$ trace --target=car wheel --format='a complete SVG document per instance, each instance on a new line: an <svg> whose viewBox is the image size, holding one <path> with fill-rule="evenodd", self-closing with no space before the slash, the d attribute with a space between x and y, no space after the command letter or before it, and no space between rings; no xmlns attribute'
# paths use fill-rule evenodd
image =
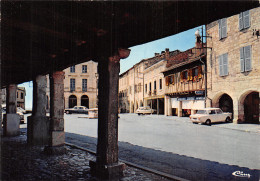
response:
<svg viewBox="0 0 260 181"><path fill-rule="evenodd" d="M66 114L70 114L70 112L68 111L66 111Z"/></svg>
<svg viewBox="0 0 260 181"><path fill-rule="evenodd" d="M193 124L199 124L197 122L193 122Z"/></svg>
<svg viewBox="0 0 260 181"><path fill-rule="evenodd" d="M142 114L138 113L139 116Z"/></svg>
<svg viewBox="0 0 260 181"><path fill-rule="evenodd" d="M207 119L205 123L206 125L211 126L211 120L209 119Z"/></svg>
<svg viewBox="0 0 260 181"><path fill-rule="evenodd" d="M227 117L225 121L227 123L231 122L231 121L230 117Z"/></svg>

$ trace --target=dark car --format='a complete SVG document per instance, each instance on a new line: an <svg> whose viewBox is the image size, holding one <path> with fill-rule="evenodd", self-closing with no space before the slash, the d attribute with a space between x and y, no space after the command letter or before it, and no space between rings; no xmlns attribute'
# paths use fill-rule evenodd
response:
<svg viewBox="0 0 260 181"><path fill-rule="evenodd" d="M87 108L84 106L74 106L73 108L65 109L65 113L68 114L76 113L83 114L88 114L88 108Z"/></svg>

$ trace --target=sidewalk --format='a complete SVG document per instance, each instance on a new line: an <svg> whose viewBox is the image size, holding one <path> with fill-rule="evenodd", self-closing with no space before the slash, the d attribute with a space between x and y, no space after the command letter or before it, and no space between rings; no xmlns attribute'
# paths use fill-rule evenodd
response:
<svg viewBox="0 0 260 181"><path fill-rule="evenodd" d="M1 167L0 180L28 180L26 181L35 180L84 180L95 181L100 179L92 177L90 173L89 160L95 160L95 156L83 151L66 146L67 153L63 155L57 156L48 156L43 153L43 147L37 146L28 146L26 142L26 133L22 131L20 136L12 137L5 137L1 138ZM127 166L125 172L124 170L125 177L119 180L125 181L130 180L140 181L145 180L153 180L157 181L162 180L168 181L166 179L150 173L145 172L141 170L133 168Z"/></svg>
<svg viewBox="0 0 260 181"><path fill-rule="evenodd" d="M244 124L226 123L215 123L211 125L214 127L216 127L223 128L235 130L247 132L256 133L260 134L260 124ZM164 117L166 119L175 121L182 122L189 124L193 124L192 123L189 118L190 117L181 117L173 116L155 115L146 115L149 116L157 116L161 118Z"/></svg>

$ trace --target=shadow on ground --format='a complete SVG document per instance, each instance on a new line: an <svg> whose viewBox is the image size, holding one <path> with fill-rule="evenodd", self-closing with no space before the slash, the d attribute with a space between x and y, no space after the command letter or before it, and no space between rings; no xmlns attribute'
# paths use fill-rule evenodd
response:
<svg viewBox="0 0 260 181"><path fill-rule="evenodd" d="M231 165L224 164L220 163L181 155L143 147L124 142L119 142L119 158L139 165L157 170L166 173L190 180L212 180L210 181L219 180L254 180L259 181L260 175L260 170L253 170L248 168ZM96 150L97 139L92 137L80 135L72 133L66 133L66 142L74 144L94 151ZM250 174L250 178L248 175L240 175L245 177L234 176L231 174L237 171L241 171L239 172L245 174Z"/></svg>

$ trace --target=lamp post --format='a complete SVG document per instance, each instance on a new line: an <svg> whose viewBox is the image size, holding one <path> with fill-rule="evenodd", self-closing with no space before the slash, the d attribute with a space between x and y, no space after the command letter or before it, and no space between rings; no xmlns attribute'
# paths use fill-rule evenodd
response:
<svg viewBox="0 0 260 181"><path fill-rule="evenodd" d="M95 73L96 81L96 107L98 107L98 90L97 92L98 88L98 80L99 74L97 73Z"/></svg>

